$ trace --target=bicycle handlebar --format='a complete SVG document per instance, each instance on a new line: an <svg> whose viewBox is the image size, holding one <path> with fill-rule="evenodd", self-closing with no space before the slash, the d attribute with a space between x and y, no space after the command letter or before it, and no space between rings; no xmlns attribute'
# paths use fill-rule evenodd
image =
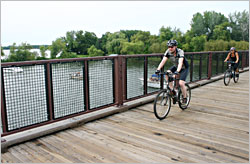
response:
<svg viewBox="0 0 250 164"><path fill-rule="evenodd" d="M228 63L235 63L235 61L225 61Z"/></svg>
<svg viewBox="0 0 250 164"><path fill-rule="evenodd" d="M168 78L169 82L177 80L178 80L180 79L176 77L178 76L172 77L177 74L170 72L160 72L159 75L166 75L170 78ZM164 79L165 81L165 78Z"/></svg>
<svg viewBox="0 0 250 164"><path fill-rule="evenodd" d="M177 75L177 74L170 72L160 72L159 75L166 75L170 76Z"/></svg>

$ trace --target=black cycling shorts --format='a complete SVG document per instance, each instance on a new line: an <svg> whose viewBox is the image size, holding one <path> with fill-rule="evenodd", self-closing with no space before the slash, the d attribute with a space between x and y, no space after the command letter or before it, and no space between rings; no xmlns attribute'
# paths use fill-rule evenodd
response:
<svg viewBox="0 0 250 164"><path fill-rule="evenodd" d="M186 81L187 75L188 77L189 68L184 68L186 69L181 69L180 73L179 71L180 75L180 80ZM173 66L168 69L173 73L177 70L177 67L175 66Z"/></svg>
<svg viewBox="0 0 250 164"><path fill-rule="evenodd" d="M234 71L236 71L237 67L238 69L239 63L240 62L236 63L232 63L232 68L233 66Z"/></svg>

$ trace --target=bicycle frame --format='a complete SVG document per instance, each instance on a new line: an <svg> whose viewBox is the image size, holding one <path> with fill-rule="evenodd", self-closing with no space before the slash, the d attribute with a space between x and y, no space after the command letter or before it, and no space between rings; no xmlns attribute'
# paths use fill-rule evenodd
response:
<svg viewBox="0 0 250 164"><path fill-rule="evenodd" d="M228 65L228 69L225 71L230 71L231 76L233 73L234 72L236 71L233 70L232 63L236 63L232 61L227 61Z"/></svg>
<svg viewBox="0 0 250 164"><path fill-rule="evenodd" d="M161 77L164 77L164 81L166 84L165 83L167 92L171 97L172 99L174 96L178 96L177 93L178 95L179 83L179 75L175 75L175 77L172 76L175 74L168 72L163 72L165 73L161 73L161 75L165 75L168 76L168 82L164 76ZM170 95L170 92L173 90L174 90L174 89L178 91L175 91L176 93L176 95ZM169 85L170 82L173 82L173 88L172 90Z"/></svg>

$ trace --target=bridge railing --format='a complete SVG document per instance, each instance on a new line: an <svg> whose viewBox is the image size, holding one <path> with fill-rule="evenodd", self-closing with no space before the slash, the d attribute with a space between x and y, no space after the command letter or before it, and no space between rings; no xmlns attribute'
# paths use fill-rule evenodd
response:
<svg viewBox="0 0 250 164"><path fill-rule="evenodd" d="M152 54L148 55L125 55L87 58L60 59L20 62L2 63L1 68L1 136L4 136L58 121L81 115L98 110L101 110L110 106L121 106L126 102L153 94L160 90L160 87L151 86L147 80L154 73L162 58L162 54ZM185 53L190 65L190 69L187 82L191 83L203 79L208 79L212 77L223 73L227 67L224 61L228 52L203 52L195 53L189 52ZM249 67L249 51L239 51L240 59L240 68ZM165 70L171 66L171 62L167 62L164 68Z"/></svg>

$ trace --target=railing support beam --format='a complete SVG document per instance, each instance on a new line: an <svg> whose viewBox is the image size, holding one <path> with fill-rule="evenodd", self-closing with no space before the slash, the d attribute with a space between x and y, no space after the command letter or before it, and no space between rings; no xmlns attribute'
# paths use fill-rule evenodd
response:
<svg viewBox="0 0 250 164"><path fill-rule="evenodd" d="M115 81L114 79L115 87L115 102L117 105L118 106L122 106L123 104L123 97L124 93L123 91L124 89L123 84L124 86L123 73L123 58L120 56L118 56L118 57L114 59L114 65L115 69L114 70L114 75Z"/></svg>

